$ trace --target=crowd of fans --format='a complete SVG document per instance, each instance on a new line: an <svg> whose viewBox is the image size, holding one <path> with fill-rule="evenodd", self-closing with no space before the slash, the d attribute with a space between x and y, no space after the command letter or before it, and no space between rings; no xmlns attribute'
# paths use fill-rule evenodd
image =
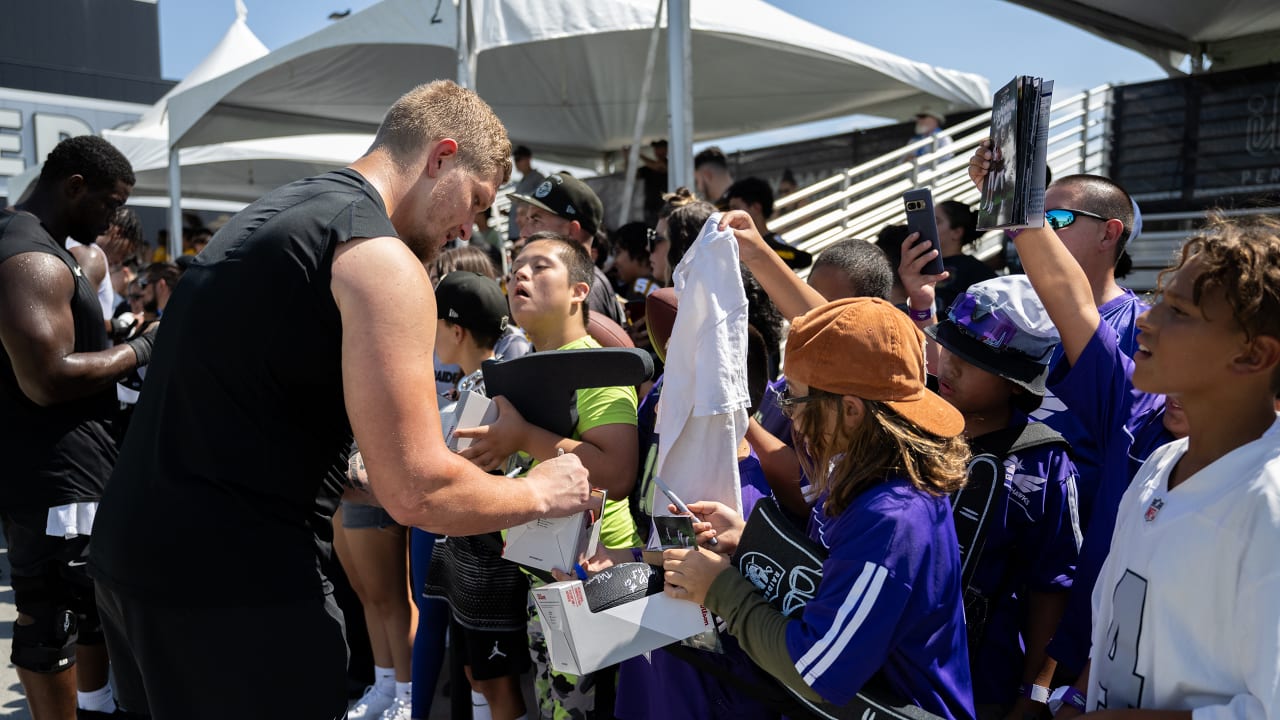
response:
<svg viewBox="0 0 1280 720"><path fill-rule="evenodd" d="M938 253L900 226L833 244L814 257L769 230L775 189L762 178L732 179L723 154L711 148L695 158L696 186L648 198L667 145L654 143L660 157L645 166L645 220L609 230L597 193L570 173L539 174L528 148L515 148L516 188L505 238L486 209L427 266L435 292L434 375L438 405L446 408L464 392L486 393L480 364L544 351L598 348L624 338L652 353L658 371L649 383L577 391L575 428L567 437L533 425L502 397L494 424L455 432L470 443L459 455L484 471L511 477L571 453L607 493L599 554L581 562L586 573L641 559L654 503L652 475L668 333L645 316L649 296L663 291L713 215L738 246L747 309L750 422L737 454L743 507L692 501L699 547L664 553L665 593L703 604L720 618L720 650L661 649L582 678L554 671L529 589L553 580L502 560L502 534L437 534L405 525L366 488L370 476L359 447L350 447L347 489L332 523L334 549L363 616L373 681L348 710L352 720L426 718L444 669L454 718L822 718L866 697L952 720L1021 720L1140 708L1245 720L1275 717L1280 701L1280 590L1280 453L1275 400L1280 389L1280 224L1217 218L1189 239L1153 298L1141 297L1117 283L1117 270L1137 225L1138 207L1122 187L1102 176L1073 175L1056 179L1045 193L1046 226L1009 234L1025 275L981 262L966 252L977 235L972 208L949 200L936 209L944 274L922 272ZM120 442L139 394L166 392L145 380L156 327L190 320L163 316L191 261L146 263L136 216L114 207L96 243L73 227L52 227L97 295L105 341L134 351L110 369L121 377L108 426ZM54 597L45 561L28 556L31 508L8 493L2 511L21 613L12 654L39 717L56 717L48 679L79 657L74 645L102 647L94 611ZM825 555L820 584L801 611L784 615L732 563L747 520L764 506ZM66 164L48 163L35 204L75 173L128 181L98 145L68 141ZM31 396L9 289L0 293L7 363L6 409L52 402ZM105 675L81 671L81 716L116 708ZM969 162L969 178L981 188L991 159L984 144ZM192 249L228 252L222 235L191 234ZM53 612L70 612L81 633L46 630ZM536 705L528 707L521 677L531 671ZM15 251L0 242L0 273ZM61 507L96 498L55 497ZM9 413L4 435L20 439Z"/></svg>

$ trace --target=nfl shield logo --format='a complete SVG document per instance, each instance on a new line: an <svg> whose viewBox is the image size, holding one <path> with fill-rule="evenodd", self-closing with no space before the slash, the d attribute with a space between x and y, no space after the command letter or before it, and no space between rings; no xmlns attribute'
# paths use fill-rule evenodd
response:
<svg viewBox="0 0 1280 720"><path fill-rule="evenodd" d="M1159 498L1155 498L1151 503L1147 509L1144 516L1146 522L1153 522L1164 504L1163 500Z"/></svg>

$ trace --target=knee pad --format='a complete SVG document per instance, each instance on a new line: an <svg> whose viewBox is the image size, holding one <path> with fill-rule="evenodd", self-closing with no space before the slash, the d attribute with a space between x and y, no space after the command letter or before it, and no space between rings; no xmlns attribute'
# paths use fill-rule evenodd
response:
<svg viewBox="0 0 1280 720"><path fill-rule="evenodd" d="M75 646L78 635L78 620L76 614L70 609L49 604L43 604L37 607L29 607L23 611L34 619L33 624L23 625L14 621L11 660L15 666L38 673L57 673L71 668L75 661Z"/></svg>

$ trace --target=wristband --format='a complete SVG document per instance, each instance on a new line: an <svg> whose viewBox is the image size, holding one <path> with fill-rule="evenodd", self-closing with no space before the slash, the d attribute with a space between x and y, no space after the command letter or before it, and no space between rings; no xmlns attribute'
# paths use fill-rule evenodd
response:
<svg viewBox="0 0 1280 720"><path fill-rule="evenodd" d="M1062 709L1069 706L1075 708L1081 712L1084 712L1086 707L1086 697L1075 688L1069 685L1055 689L1051 695L1047 704L1052 714L1056 716Z"/></svg>
<svg viewBox="0 0 1280 720"><path fill-rule="evenodd" d="M1020 692L1021 696L1041 704L1048 704L1051 694L1050 688L1034 684L1029 684L1025 683L1020 686Z"/></svg>
<svg viewBox="0 0 1280 720"><path fill-rule="evenodd" d="M919 322L926 321L933 317L933 311L932 307L925 310L914 310L908 303L907 308L908 314L912 320Z"/></svg>
<svg viewBox="0 0 1280 720"><path fill-rule="evenodd" d="M136 359L136 363L135 367L139 368L144 367L149 363L155 340L155 330L144 333L138 337L125 343L134 351Z"/></svg>
<svg viewBox="0 0 1280 720"><path fill-rule="evenodd" d="M634 562L643 562L644 558L642 548L634 547L630 549L632 554Z"/></svg>

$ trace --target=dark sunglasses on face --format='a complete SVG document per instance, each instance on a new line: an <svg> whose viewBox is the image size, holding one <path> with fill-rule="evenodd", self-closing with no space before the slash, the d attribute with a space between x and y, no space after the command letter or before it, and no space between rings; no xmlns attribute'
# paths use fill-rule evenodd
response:
<svg viewBox="0 0 1280 720"><path fill-rule="evenodd" d="M1071 225L1081 216L1100 220L1105 222L1109 219L1102 216L1091 212L1075 209L1050 209L1045 212L1047 222L1052 229L1057 230L1065 228Z"/></svg>

